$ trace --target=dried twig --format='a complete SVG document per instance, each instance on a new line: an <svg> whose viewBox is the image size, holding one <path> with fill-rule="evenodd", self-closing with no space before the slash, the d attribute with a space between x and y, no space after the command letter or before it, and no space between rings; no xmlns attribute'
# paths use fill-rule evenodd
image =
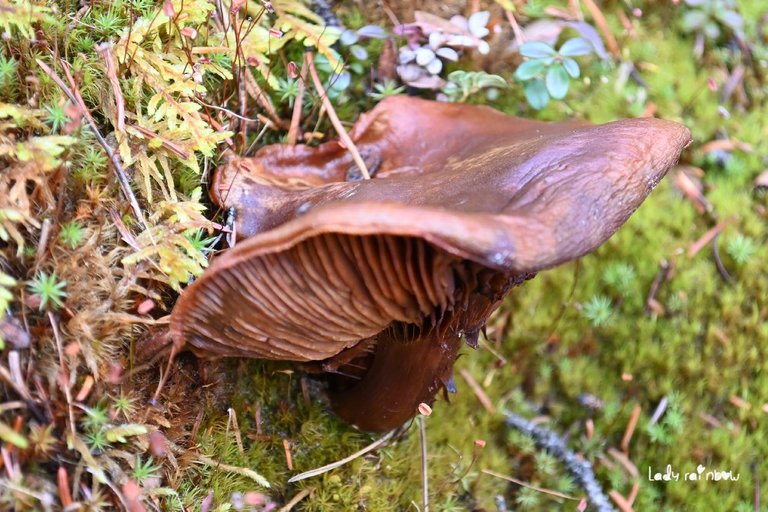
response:
<svg viewBox="0 0 768 512"><path fill-rule="evenodd" d="M73 104L77 106L89 124L97 140L108 156L113 165L113 168L123 193L129 202L137 218L145 229L149 229L141 208L131 188L126 174L122 166L120 156L109 145L106 140L101 134L97 126L80 95L66 62L62 60L62 65L72 88L68 87L63 81L52 69L39 59L35 59L37 63L43 70L62 90L67 96Z"/></svg>
<svg viewBox="0 0 768 512"><path fill-rule="evenodd" d="M423 512L428 512L429 508L428 470L427 455L427 446L426 431L424 415L419 415L417 419L419 427L419 433L421 452L422 485L422 496Z"/></svg>
<svg viewBox="0 0 768 512"><path fill-rule="evenodd" d="M48 312L48 317L52 328L58 354L61 376L67 376L67 369L64 358L64 351L61 338L59 331L58 324L52 312ZM66 382L60 382L66 398L68 409L68 415L70 431L73 438L77 437L75 424L72 394L71 393L69 379L67 378Z"/></svg>
<svg viewBox="0 0 768 512"><path fill-rule="evenodd" d="M112 52L112 46L108 43L103 43L97 46L97 51L104 61L108 78L113 91L117 110L116 115L116 130L123 133L125 126L125 102L116 73L114 59Z"/></svg>
<svg viewBox="0 0 768 512"><path fill-rule="evenodd" d="M584 4L592 17L598 29L604 38L608 49L615 58L621 58L621 53L618 45L603 14L593 0L584 0Z"/></svg>
<svg viewBox="0 0 768 512"><path fill-rule="evenodd" d="M545 450L563 463L569 473L584 489L590 502L598 512L610 512L615 510L597 481L591 466L588 462L570 450L562 439L552 432L545 428L534 424L528 420L509 412L505 412L507 424L533 439L538 447Z"/></svg>
<svg viewBox="0 0 768 512"><path fill-rule="evenodd" d="M493 404L488 396L479 384L469 372L465 369L460 369L459 372L462 377L467 383L483 406L489 414L496 414L496 408Z"/></svg>
<svg viewBox="0 0 768 512"><path fill-rule="evenodd" d="M711 242L714 261L718 271L723 279L729 284L733 284L735 282L730 274L729 274L722 261L719 254L719 249L717 243L717 239L719 234L715 234Z"/></svg>
<svg viewBox="0 0 768 512"><path fill-rule="evenodd" d="M693 257L705 246L709 243L727 226L734 220L732 219L726 219L710 229L695 242L689 246L687 254L689 258Z"/></svg>
<svg viewBox="0 0 768 512"><path fill-rule="evenodd" d="M302 500L311 494L314 490L314 488L310 488L304 489L298 493L288 502L281 508L280 508L278 512L289 512L296 505Z"/></svg>
<svg viewBox="0 0 768 512"><path fill-rule="evenodd" d="M366 165L355 145L342 125L324 88L318 74L314 62L312 52L306 52L306 60L312 80L330 120L343 144L350 152L364 179L370 179L371 177Z"/></svg>
<svg viewBox="0 0 768 512"><path fill-rule="evenodd" d="M300 131L300 124L303 99L307 74L307 69L308 53L305 53L299 76L299 81L297 93L294 103L290 125L287 138L287 143L291 145L296 145Z"/></svg>
<svg viewBox="0 0 768 512"><path fill-rule="evenodd" d="M641 412L641 407L638 403L634 405L631 415L621 442L621 446L622 450L625 454L629 454L629 445L634 432L638 422Z"/></svg>
<svg viewBox="0 0 768 512"><path fill-rule="evenodd" d="M210 458L200 454L197 457L196 463L203 464L214 467L214 468L237 474L247 477L254 481L259 485L266 488L270 488L270 484L262 475L251 469L220 463Z"/></svg>
<svg viewBox="0 0 768 512"><path fill-rule="evenodd" d="M236 443L238 447L238 450L241 455L244 455L244 448L237 418L236 412L231 406L228 410L229 420L227 426L227 431L229 428L229 424L231 423L235 436Z"/></svg>
<svg viewBox="0 0 768 512"><path fill-rule="evenodd" d="M656 297L662 282L666 280L671 269L671 265L665 260L660 261L660 269L653 281L646 299L645 308L645 312L647 315L658 310L658 302L656 301Z"/></svg>
<svg viewBox="0 0 768 512"><path fill-rule="evenodd" d="M564 499L576 501L580 501L582 498L573 496L549 489L535 486L510 476L501 474L487 469L482 469L481 473L496 477L516 484L526 488L528 488L541 493Z"/></svg>
<svg viewBox="0 0 768 512"><path fill-rule="evenodd" d="M287 481L288 483L292 483L312 477L320 475L344 465L372 451L377 449L387 443L393 436L397 430L393 430L388 433L376 441L370 444L364 448L340 460L324 466L296 475Z"/></svg>

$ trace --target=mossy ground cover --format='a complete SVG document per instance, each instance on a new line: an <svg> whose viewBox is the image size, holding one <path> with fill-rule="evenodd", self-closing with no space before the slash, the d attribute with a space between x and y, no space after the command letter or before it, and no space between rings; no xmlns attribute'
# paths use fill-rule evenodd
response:
<svg viewBox="0 0 768 512"><path fill-rule="evenodd" d="M419 510L422 506L420 441L415 423L382 448L323 475L288 485L290 476L338 460L377 439L335 419L323 398L322 384L288 364L240 361L201 364L183 355L157 405L149 403L163 361L148 365L177 291L205 266L220 217L206 202L203 183L226 149L244 154L265 143L284 140L297 91L290 62L300 62L305 40L330 63L320 72L330 88L339 81L329 70L336 56L348 64L349 84L331 92L338 115L348 122L375 103L377 91L370 76L386 46L380 39L363 43L368 55L357 60L348 46L331 46L338 36L300 2L274 2L274 15L251 2L231 18L249 30L228 29L208 2L31 3L2 0L0 27L6 34L0 52L0 249L0 302L7 315L3 321L0 508L39 510L77 504L92 510L126 507L226 510L263 499L282 504L301 494L294 510ZM745 22L735 31L732 18L711 15L720 35L698 33L690 12L728 3L712 1L701 6L660 2L605 2L599 5L620 48L610 60L585 57L566 97L534 111L512 75L521 58L501 51L481 60L468 54L444 71L489 69L510 83L491 101L480 92L468 99L516 115L550 120L577 117L598 122L650 113L686 124L695 138L683 158L686 175L674 169L618 234L591 256L542 274L515 290L489 324L488 337L476 352L466 347L456 366L457 393L425 419L431 510L575 510L584 493L558 460L504 424L504 410L541 422L589 460L605 490L632 500L634 510L756 510L755 497L768 477L768 356L768 195L753 182L766 167L768 38L763 1L744 0L735 8ZM136 218L88 124L36 59L66 81L65 61L96 126L122 160L145 219ZM528 1L488 4L494 22L509 30L502 8L512 9L523 28L534 19L554 20L566 3ZM351 28L374 22L391 31L391 21L378 10L351 3L336 7L336 15ZM317 93L307 88L300 131L330 137L334 132L318 107ZM489 471L577 498L574 502L489 475ZM111 41L118 88L96 42ZM700 184L710 210L701 212L694 193L684 183ZM720 236L693 252L696 242L722 221ZM669 464L679 481L649 481L649 473L664 473ZM475 379L493 407L484 407L464 376ZM731 471L739 480L708 481L708 471ZM272 485L267 489L245 470L254 470ZM703 466L701 480L684 480Z"/></svg>

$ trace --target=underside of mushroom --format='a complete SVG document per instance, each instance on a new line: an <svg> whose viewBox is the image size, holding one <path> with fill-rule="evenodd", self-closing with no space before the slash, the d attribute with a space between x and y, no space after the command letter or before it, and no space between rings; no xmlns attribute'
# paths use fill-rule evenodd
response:
<svg viewBox="0 0 768 512"><path fill-rule="evenodd" d="M301 361L329 373L332 404L339 416L365 430L389 430L414 416L420 403L431 403L441 387L452 391L452 367L463 340L476 345L477 333L511 288L543 269L577 258L598 247L620 227L675 162L690 139L689 131L676 123L652 119L627 120L596 126L576 122L546 123L513 118L484 107L444 104L409 98L390 98L360 119L350 134L375 179L363 181L347 150L334 140L317 147L277 145L264 148L253 159L236 159L217 171L211 195L222 207L235 209L241 243L217 257L209 270L183 293L172 314L171 333L176 344L205 357L232 356Z"/></svg>

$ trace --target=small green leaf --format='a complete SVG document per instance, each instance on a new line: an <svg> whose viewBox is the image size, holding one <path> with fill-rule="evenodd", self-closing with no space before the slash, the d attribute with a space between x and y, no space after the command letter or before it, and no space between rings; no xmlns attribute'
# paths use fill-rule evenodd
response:
<svg viewBox="0 0 768 512"><path fill-rule="evenodd" d="M565 57L571 57L584 56L592 54L594 50L592 44L587 39L580 37L576 37L568 40L560 47L559 54Z"/></svg>
<svg viewBox="0 0 768 512"><path fill-rule="evenodd" d="M140 424L126 424L108 429L105 432L106 439L110 442L118 442L125 443L127 437L146 434L148 432L145 426Z"/></svg>
<svg viewBox="0 0 768 512"><path fill-rule="evenodd" d="M557 99L561 99L565 97L568 91L569 85L569 78L567 73L563 66L559 64L554 64L548 71L546 77L546 88L551 97Z"/></svg>
<svg viewBox="0 0 768 512"><path fill-rule="evenodd" d="M535 79L525 83L524 93L527 100L531 107L537 110L544 108L549 102L550 98L543 80L539 79Z"/></svg>
<svg viewBox="0 0 768 512"><path fill-rule="evenodd" d="M685 32L692 32L701 30L708 21L708 16L703 11L697 10L692 10L685 13L682 19L682 27Z"/></svg>
<svg viewBox="0 0 768 512"><path fill-rule="evenodd" d="M714 40L719 38L721 33L720 28L717 23L713 21L710 21L705 24L704 28L704 32L706 36L710 39Z"/></svg>
<svg viewBox="0 0 768 512"><path fill-rule="evenodd" d="M730 10L726 10L716 13L717 19L732 30L736 32L740 31L743 25L743 19L741 15L734 11Z"/></svg>
<svg viewBox="0 0 768 512"><path fill-rule="evenodd" d="M563 67L570 76L575 79L580 76L580 69L577 62L573 59L569 58L565 58L562 62Z"/></svg>
<svg viewBox="0 0 768 512"><path fill-rule="evenodd" d="M524 43L519 50L522 56L534 59L537 59L555 56L557 52L549 45L540 41L532 41Z"/></svg>
<svg viewBox="0 0 768 512"><path fill-rule="evenodd" d="M518 80L523 81L529 80L543 73L547 66L543 60L539 59L533 59L523 62L517 69L514 75Z"/></svg>
<svg viewBox="0 0 768 512"><path fill-rule="evenodd" d="M0 421L0 438L5 442L13 445L21 449L26 449L29 445L28 441L25 437L20 434L16 432L10 427L4 423Z"/></svg>

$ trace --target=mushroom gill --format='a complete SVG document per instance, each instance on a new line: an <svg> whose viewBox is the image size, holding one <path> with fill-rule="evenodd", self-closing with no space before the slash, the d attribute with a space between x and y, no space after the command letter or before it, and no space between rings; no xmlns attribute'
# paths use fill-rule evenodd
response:
<svg viewBox="0 0 768 512"><path fill-rule="evenodd" d="M200 356L236 356L311 362L332 375L330 391L334 409L343 418L366 430L388 430L413 417L420 402L431 403L440 387L452 388L451 371L463 337L472 345L488 317L512 288L541 270L578 257L598 247L620 227L675 162L691 138L687 129L675 123L653 119L627 120L596 126L579 123L546 123L516 119L482 107L444 104L409 98L389 98L360 119L350 134L376 179L356 181L357 168L337 141L316 147L276 145L262 149L254 159L237 159L217 172L212 193L219 205L236 208L239 232L248 238L216 258L209 270L182 294L171 317L171 333L178 347L186 346Z"/></svg>

